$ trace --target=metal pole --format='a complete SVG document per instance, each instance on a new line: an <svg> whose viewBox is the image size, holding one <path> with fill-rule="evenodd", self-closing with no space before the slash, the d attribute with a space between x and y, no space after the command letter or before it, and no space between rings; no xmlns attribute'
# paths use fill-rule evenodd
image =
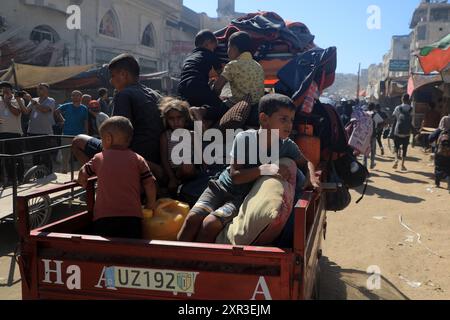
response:
<svg viewBox="0 0 450 320"><path fill-rule="evenodd" d="M361 63L359 64L358 75L357 91L356 98L356 100L359 100L360 89L360 85L361 69Z"/></svg>
<svg viewBox="0 0 450 320"><path fill-rule="evenodd" d="M3 177L3 187L6 188L7 181L6 172L6 159L3 159L0 161L1 165L1 170ZM1 143L1 152L2 154L6 154L5 144L5 140L4 139Z"/></svg>
<svg viewBox="0 0 450 320"><path fill-rule="evenodd" d="M70 165L71 177L71 181L74 181L74 164L72 151L70 149ZM71 198L69 202L70 206L72 206L74 198L74 188L72 188L71 191Z"/></svg>
<svg viewBox="0 0 450 320"><path fill-rule="evenodd" d="M17 75L15 67L15 63L14 59L11 60L12 66L13 74L15 86L15 89L18 90L18 82Z"/></svg>
<svg viewBox="0 0 450 320"><path fill-rule="evenodd" d="M13 213L15 224L17 221L16 201L17 199L18 193L17 168L18 164L17 163L16 157L13 157L12 159L14 165L13 166L13 182L12 180L13 186Z"/></svg>

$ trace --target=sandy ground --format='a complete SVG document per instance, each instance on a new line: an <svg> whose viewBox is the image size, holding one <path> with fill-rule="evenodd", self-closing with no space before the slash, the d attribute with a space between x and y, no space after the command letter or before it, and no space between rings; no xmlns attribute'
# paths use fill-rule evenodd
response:
<svg viewBox="0 0 450 320"><path fill-rule="evenodd" d="M353 204L343 213L329 213L327 239L324 243L324 256L321 263L321 299L355 300L364 299L376 300L381 299L393 300L404 299L450 299L450 231L450 194L447 190L434 188L432 175L433 169L428 157L417 148L410 151L410 158L407 164L409 171L404 173L392 169L392 156L379 157L369 185L365 199L358 205L354 203L360 196L361 190L352 192ZM12 253L15 247L16 238L13 226L9 224L0 224L0 299L6 300L21 299L20 274L16 266L13 281L13 286L9 287L8 282ZM378 290L367 290L367 283L369 276L367 269L376 265L381 275ZM408 231L400 222L400 216L405 225L415 232ZM376 277L369 282L377 286ZM420 234L420 243L416 233Z"/></svg>
<svg viewBox="0 0 450 320"><path fill-rule="evenodd" d="M322 265L321 299L450 299L450 193L447 189L447 182L441 185L446 189L438 189L434 187L433 173L434 169L429 156L424 154L418 147L410 151L410 157L406 165L409 171L405 173L392 169L392 158L388 150L388 156L378 158L377 165L372 175L366 196L360 204L354 204L360 196L361 190L352 192L353 204L343 213L329 213L327 239L324 244L324 257ZM366 283L370 279L366 269L376 265L381 275L381 285L379 290L368 291ZM410 231L401 224L400 218L407 227L415 232Z"/></svg>

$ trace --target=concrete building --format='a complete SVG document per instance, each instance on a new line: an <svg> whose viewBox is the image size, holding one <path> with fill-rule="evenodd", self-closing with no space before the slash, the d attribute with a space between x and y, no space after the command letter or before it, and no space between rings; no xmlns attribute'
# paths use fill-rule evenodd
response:
<svg viewBox="0 0 450 320"><path fill-rule="evenodd" d="M200 14L201 25L201 29L208 29L214 31L220 30L228 25L232 20L246 15L246 13L242 13L236 12L235 5L235 0L218 0L217 17L210 17L205 13Z"/></svg>
<svg viewBox="0 0 450 320"><path fill-rule="evenodd" d="M231 20L244 14L235 12L235 0L218 0L218 17L212 18L203 13L197 13L184 6L182 0L20 0L2 0L0 8L0 68L5 69L10 65L12 57L18 62L36 65L53 66L95 64L105 64L119 53L128 52L133 54L138 58L144 73L167 70L174 76L179 75L184 59L193 50L195 35L202 29L218 30L228 25ZM76 4L81 8L81 30L71 30L67 29L67 20L70 16L66 13L68 6Z"/></svg>
<svg viewBox="0 0 450 320"><path fill-rule="evenodd" d="M192 42L195 35L200 30L200 20L198 14L182 6L182 0L91 0L87 1L53 0L2 0L0 11L1 20L0 41L3 63L9 63L9 57L15 57L19 62L42 65L68 65L103 64L108 62L119 53L130 52L138 58L144 73L172 69L175 73L179 68L179 64L174 62L193 47ZM69 30L66 23L69 16L66 11L70 4L78 4L81 10L81 30ZM43 54L39 60L32 53L41 51L46 54L45 47L51 52L50 56ZM29 47L26 55L23 49Z"/></svg>
<svg viewBox="0 0 450 320"><path fill-rule="evenodd" d="M414 13L410 26L412 30L411 43L411 51L413 54L417 53L420 48L438 41L450 33L450 4L445 0L436 1L438 0L422 0L422 1ZM418 60L414 56L411 65L411 72L418 72L422 71Z"/></svg>
<svg viewBox="0 0 450 320"><path fill-rule="evenodd" d="M380 83L382 78L383 80L383 70L384 66L381 62L380 64L373 64L369 66L368 71L368 77L367 96L371 101L375 101L379 99L380 95Z"/></svg>
<svg viewBox="0 0 450 320"><path fill-rule="evenodd" d="M409 70L401 71L389 71L391 60L401 60L410 62L411 58L410 46L411 46L411 35L398 35L392 37L390 50L388 52L383 58L383 74L384 78L397 78L406 76L409 74Z"/></svg>

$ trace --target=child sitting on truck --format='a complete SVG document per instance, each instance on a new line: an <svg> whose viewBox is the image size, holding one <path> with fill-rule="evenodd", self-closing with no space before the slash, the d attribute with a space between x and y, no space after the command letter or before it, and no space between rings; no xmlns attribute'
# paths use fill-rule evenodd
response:
<svg viewBox="0 0 450 320"><path fill-rule="evenodd" d="M121 117L112 117L104 122L100 128L100 134L103 145L103 152L99 153L81 169L77 182L86 189L88 177L97 176L98 180L97 196L94 211L94 234L106 237L142 239L142 223L143 215L141 201L141 189L145 190L147 201L146 208L154 210L156 200L156 183L147 163L144 158L129 149L133 133L133 126L127 118Z"/></svg>
<svg viewBox="0 0 450 320"><path fill-rule="evenodd" d="M296 110L295 106L290 98L277 94L271 94L262 98L259 105L259 117L261 129L242 132L236 136L231 154L231 166L222 173L218 180L211 180L208 187L189 214L178 236L178 241L189 242L195 242L214 243L217 237L224 227L235 218L245 198L250 191L255 181L262 176L273 176L284 179L289 180L290 172L288 168L278 166L268 161L288 158L293 160L300 166L308 165L311 184L316 188L320 188L320 180L316 177L314 165L305 158L299 148L289 137L291 133ZM261 154L266 155L270 153L272 158L268 160L261 159ZM275 142L279 142L276 150L271 147ZM257 151L253 149L255 145L261 149Z"/></svg>
<svg viewBox="0 0 450 320"><path fill-rule="evenodd" d="M248 102L252 105L258 103L265 93L265 75L264 70L260 64L254 60L251 51L252 40L249 34L245 32L236 32L230 37L228 47L228 54L230 61L224 68L222 73L215 83L213 89L216 94L220 96L225 85L229 82L231 90L231 95L225 103L228 109L239 103L246 100L250 97ZM209 106L205 106L198 108L192 108L191 111L195 119L199 121L204 120L211 111Z"/></svg>
<svg viewBox="0 0 450 320"><path fill-rule="evenodd" d="M170 193L176 194L178 187L184 182L192 178L196 175L196 167L192 164L175 164L172 155L173 148L180 142L171 141L173 132L179 129L188 129L191 121L188 103L171 97L167 97L162 100L160 104L161 115L162 115L166 131L162 133L160 140L161 159L165 174L168 180L168 188Z"/></svg>
<svg viewBox="0 0 450 320"><path fill-rule="evenodd" d="M208 106L208 112L204 114L203 118L198 120L205 120L213 122L220 120L223 115L227 112L227 107L220 98L219 95L214 92L209 85L209 76L212 69L219 73L222 71L222 65L220 60L215 53L218 43L216 36L210 30L202 30L197 35L195 39L195 49L187 58L184 63L180 81L178 88L178 93L183 99L187 100L192 107L197 107Z"/></svg>

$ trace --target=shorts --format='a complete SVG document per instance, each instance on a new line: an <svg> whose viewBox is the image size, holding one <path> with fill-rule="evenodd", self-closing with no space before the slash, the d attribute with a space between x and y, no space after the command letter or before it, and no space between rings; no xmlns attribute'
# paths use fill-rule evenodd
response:
<svg viewBox="0 0 450 320"><path fill-rule="evenodd" d="M395 151L398 152L401 146L403 150L403 157L406 157L409 144L410 144L410 137L400 137L396 136L394 137Z"/></svg>
<svg viewBox="0 0 450 320"><path fill-rule="evenodd" d="M99 139L95 138L91 138L91 139L87 141L84 151L85 155L91 159L94 158L95 155L102 152L103 150L102 141Z"/></svg>
<svg viewBox="0 0 450 320"><path fill-rule="evenodd" d="M212 215L219 219L224 226L231 222L238 214L244 199L241 195L234 195L226 191L217 180L210 180L208 187L201 196L191 211L193 213L205 217L209 215Z"/></svg>

